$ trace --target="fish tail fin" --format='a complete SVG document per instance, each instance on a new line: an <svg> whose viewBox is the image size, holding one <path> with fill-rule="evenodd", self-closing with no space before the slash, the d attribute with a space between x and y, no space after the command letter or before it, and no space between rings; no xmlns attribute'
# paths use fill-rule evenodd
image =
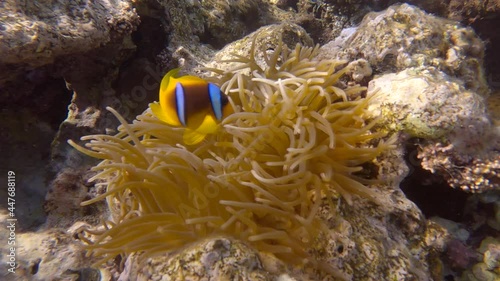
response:
<svg viewBox="0 0 500 281"><path fill-rule="evenodd" d="M202 133L192 129L186 128L186 129L183 136L183 140L186 145L194 145L204 140L207 134Z"/></svg>

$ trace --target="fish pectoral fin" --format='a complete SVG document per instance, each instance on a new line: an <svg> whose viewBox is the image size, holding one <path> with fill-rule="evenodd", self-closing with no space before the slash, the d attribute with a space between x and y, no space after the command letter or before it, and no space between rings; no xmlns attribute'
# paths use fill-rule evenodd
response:
<svg viewBox="0 0 500 281"><path fill-rule="evenodd" d="M192 129L186 128L186 129L183 136L183 140L186 145L194 145L204 140L207 134L204 134Z"/></svg>
<svg viewBox="0 0 500 281"><path fill-rule="evenodd" d="M175 122L173 122L172 118L169 118L169 116L167 116L165 111L163 110L158 102L153 102L155 103L150 103L149 106L151 108L153 115L157 117L160 120L170 125L176 126Z"/></svg>
<svg viewBox="0 0 500 281"><path fill-rule="evenodd" d="M215 133L218 127L218 124L213 114L206 114L203 119L203 120L200 124L195 130L196 131L200 133L207 134Z"/></svg>
<svg viewBox="0 0 500 281"><path fill-rule="evenodd" d="M217 131L218 125L215 118L211 114L207 114L204 118L200 125L195 129L186 128L183 138L185 144L189 145L193 145L199 143L205 139L206 135L214 133Z"/></svg>
<svg viewBox="0 0 500 281"><path fill-rule="evenodd" d="M159 103L157 102L152 102L154 103L150 103L149 106L151 108L152 112L156 117L162 121L166 122L166 119Z"/></svg>

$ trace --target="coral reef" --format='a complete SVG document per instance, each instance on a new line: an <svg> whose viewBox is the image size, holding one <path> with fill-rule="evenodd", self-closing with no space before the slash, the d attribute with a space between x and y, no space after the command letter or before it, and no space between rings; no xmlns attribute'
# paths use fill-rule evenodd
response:
<svg viewBox="0 0 500 281"><path fill-rule="evenodd" d="M369 108L377 116L382 114L386 128L395 131L402 131L413 137L426 139L420 143L418 157L423 168L443 176L450 185L467 191L480 192L498 188L500 179L498 162L500 145L499 141L500 127L494 122L495 110L487 111L487 104L490 108L494 103L494 98L485 99L489 93L482 65L484 50L484 45L470 28L464 28L453 22L427 15L415 7L404 4L393 6L385 11L368 15L358 28L345 29L339 38L322 46L320 56L346 58L351 59L361 57L367 60L376 77L369 83L368 92L380 92ZM358 82L370 77L369 71L359 77Z"/></svg>
<svg viewBox="0 0 500 281"><path fill-rule="evenodd" d="M89 2L45 1L19 1L9 0L3 1L0 5L1 12L0 17L0 51L3 55L0 59L0 67L1 71L0 84L12 79L23 71L54 62L55 58L65 55L81 53L92 50L109 42L114 35L130 33L138 23L139 18L132 7L131 1L121 1L111 2L106 0ZM54 11L59 12L54 15Z"/></svg>
<svg viewBox="0 0 500 281"><path fill-rule="evenodd" d="M218 83L229 96L236 112L225 119L219 133L208 137L203 144L186 147L176 145L182 142L181 128L173 128L159 121L148 110L129 125L113 110L122 123L115 136L97 135L82 138L89 150L70 142L77 149L87 154L104 160L92 169L99 172L93 179L103 181L97 185L107 185L107 192L85 203L89 204L105 198L113 216L112 222L107 222L105 230L93 232L99 235L88 248L106 261L118 254L145 251L145 257L179 248L191 242L216 234L222 234L245 240L259 250L272 253L284 260L297 264L302 263L312 245L321 249L323 242L315 240L328 232L325 225L316 216L324 196L341 195L351 204L356 194L379 203L377 192L365 186L371 180L355 175L363 170L361 165L372 160L391 146L379 140L385 133L372 130L379 119L366 119L365 112L370 98L361 98L363 87L354 85L343 89L339 79L350 69L344 62L333 60L315 60L318 49L299 46L291 50L279 43L273 53L265 58L267 66L263 69L254 60L255 50L251 50L249 58L237 55L232 61L241 65L228 71L212 69L217 75L209 79ZM330 273L342 276L334 267L326 266Z"/></svg>
<svg viewBox="0 0 500 281"><path fill-rule="evenodd" d="M111 106L130 123L156 97L161 76L168 69L182 65L187 72L204 73L192 67L203 66L222 69L228 74L242 62L216 63L221 60L234 60L232 52L249 59L252 41L256 44L254 60L261 69L267 69L266 58L273 56L280 38L291 48L298 43L308 47L327 41L345 28L357 24L368 10L380 11L397 1L270 0L206 1L175 0L147 1L32 1L8 0L0 2L0 88L2 169L16 171L18 189L16 193L16 236L22 248L17 248L17 273L1 277L11 280L72 280L179 279L178 268L189 278L203 280L209 275L215 279L320 280L327 276L311 274L311 268L293 269L271 255L256 251L249 242L218 233L170 253L140 263L142 256L134 254L125 259L118 257L95 269L89 266L99 259L84 257L84 250L75 240L78 236L95 241L95 235L81 233L82 225L96 225L99 218L110 216L105 200L78 208L81 201L105 194L107 186L99 182L96 186L86 181L97 173L87 169L98 161L73 149L65 140L92 134L116 134L117 119L104 107ZM425 138L411 139L417 146L399 146L362 165L362 170L353 174L364 179L388 174L388 181L368 185L381 204L352 196L350 206L338 192L322 194L315 221L327 226L315 242L296 243L301 247L309 245L308 255L335 268L348 279L359 280L460 280L499 280L498 266L498 232L500 228L500 208L498 188L498 134L498 91L487 97L486 79L490 87L499 87L498 39L499 1L419 1L409 1L432 15L448 16L470 25L486 44L481 43L471 29L454 22L434 17L408 5L395 6L382 13L372 15L358 28L344 29L343 37L323 47L313 60L330 60L337 55L360 54L368 56L344 56L349 60L359 58L345 66L348 71L339 79L339 89L358 83L365 87L373 77L383 91L370 87L369 91L378 93L365 102L380 105L384 115L371 130L394 130ZM427 91L434 89L449 101L439 98L439 104L433 104L434 96L426 95L425 104L408 102L405 92L386 99L389 88L380 83L397 84L392 78L402 76L421 86L428 82ZM418 189L422 198L436 210L446 210L461 228L441 228L453 222L435 219L426 222L419 208L399 190L399 184L408 173L407 182ZM227 148L178 147L180 152L198 153L200 159L212 159ZM436 179L442 188L460 196L446 196L433 185L423 186ZM233 42L263 25L283 21L287 24L268 26L254 34ZM459 106L470 112L475 119L462 122ZM223 127L223 139L212 139L213 143L223 144L232 135ZM448 183L466 190L487 192L472 194L448 188ZM134 200L126 193L127 204L112 201L110 206L125 207ZM126 209L113 209L114 221L119 221L121 211L136 215ZM306 186L311 204L317 204L315 191ZM0 221L5 222L5 201L0 203ZM2 248L0 269L6 273L5 254ZM248 68L239 70L245 79L253 77ZM5 241L9 234L4 227L0 232L0 240ZM426 75L410 79L407 75L422 72ZM425 215L430 214L425 205L419 205ZM424 123L418 123L411 116L421 117ZM371 149L377 142L362 143ZM276 226L286 229L285 219ZM253 215L262 223L269 223L266 219ZM423 109L424 115L407 107ZM202 197L191 193L193 202ZM225 78L217 76L211 79L223 82ZM489 109L486 116L483 111L484 102ZM403 133L397 143L407 141ZM265 82L258 81L247 84L255 86ZM196 213L188 207L184 214ZM377 103L378 97L390 102ZM365 111L367 118L376 111ZM460 103L461 97L472 103ZM405 164L405 156L414 160ZM103 226L95 234L107 231ZM258 199L267 200L263 192ZM3 189L0 198L7 197ZM309 208L298 206L297 211Z"/></svg>
<svg viewBox="0 0 500 281"><path fill-rule="evenodd" d="M59 138L74 134L80 137L84 128L74 129L78 126L59 126L68 114L67 110L72 97L70 89L77 91L80 100L95 100L101 92L96 85L90 86L95 80L109 85L109 81L103 82L108 76L106 72L112 72L110 65L122 63L124 54L130 54L125 46L124 42L139 23L139 19L130 1L95 1L91 3L59 1L18 1L10 0L0 2L0 48L3 54L0 60L0 101L2 126L6 130L0 137L2 144L1 151L4 156L5 169L11 169L20 175L18 184L23 187L17 193L18 203L24 207L18 210L18 217L23 230L37 227L45 221L46 215L42 207L43 201L52 181L64 164L52 165L58 157L64 158L71 154L64 138L64 147L58 146ZM86 93L94 90L94 95ZM89 102L81 102L87 106Z"/></svg>
<svg viewBox="0 0 500 281"><path fill-rule="evenodd" d="M219 49L228 43L238 39L261 26L268 24L270 19L265 14L270 12L268 2L260 0L254 1L243 0L231 1L209 0L201 2L200 12L200 16L203 21L205 26L203 34L200 34L201 41L207 41L216 48Z"/></svg>
<svg viewBox="0 0 500 281"><path fill-rule="evenodd" d="M487 107L488 113L491 119L494 126L499 127L500 127L500 91L498 90L492 93L486 100Z"/></svg>
<svg viewBox="0 0 500 281"><path fill-rule="evenodd" d="M338 36L344 28L357 25L362 19L365 14L371 11L372 5L371 1L359 0L340 1L322 0L300 0L295 3L297 7L298 13L300 16L295 18L295 21L302 26L304 26L314 39L318 43L322 44L331 40Z"/></svg>
<svg viewBox="0 0 500 281"><path fill-rule="evenodd" d="M2 181L8 169L16 173L15 213L16 223L16 274L7 274L6 263L7 236L1 230L1 236L6 245L0 250L2 258L2 280L68 280L73 278L64 271L88 267L93 260L84 258L85 252L67 231L67 227L79 219L96 216L94 207L81 209L79 203L87 194L87 187L78 173L87 170L84 161L74 161L75 166L81 169L75 175L68 171L59 173L65 164L65 159L77 154L65 143L68 136L80 137L84 130L86 135L91 122L81 122L82 127L60 125L68 113L68 106L72 99L72 90L78 91L81 108L91 107L102 93L99 83L110 85L112 80L108 74L118 68L131 50L127 44L130 34L139 23L139 18L132 7L131 1L21 1L9 0L0 2L0 47L2 54L0 61L0 99L2 132L0 136L2 160ZM7 189L1 189L0 197L5 198L0 204L2 212L7 208ZM64 146L58 147L56 138L64 138ZM48 201L44 203L48 190L53 190L47 197ZM63 160L55 165L59 155ZM63 175L55 180L56 174ZM79 155L75 159L85 158ZM3 215L0 221L5 222Z"/></svg>
<svg viewBox="0 0 500 281"><path fill-rule="evenodd" d="M462 81L455 79L432 67L423 67L421 68L409 68L403 71L379 76L369 82L369 91L380 92L370 106L370 110L377 116L381 114L385 117L384 121L391 130L403 131L414 137L430 139L437 139L450 134L466 123L474 127L475 131L469 133L470 143L482 138L491 125L486 114L486 107L482 97L471 91L466 90L463 86Z"/></svg>
<svg viewBox="0 0 500 281"><path fill-rule="evenodd" d="M370 106L370 110L375 112L376 117L382 113L386 125L390 130L403 131L411 136L426 139L420 146L418 157L423 168L437 174L441 174L452 187L460 188L467 191L480 192L498 188L500 181L500 155L498 151L500 147L500 127L495 122L495 110L487 109L494 107L494 97L486 100L475 92L465 89L462 81L455 79L432 67L422 67L418 68L409 68L401 72L382 75L370 81L368 92L377 91L379 96Z"/></svg>
<svg viewBox="0 0 500 281"><path fill-rule="evenodd" d="M418 156L422 161L422 167L434 173L442 174L449 184L453 187L472 192L483 192L489 190L499 190L500 186L500 153L493 149L489 154L482 153L482 155L476 156L465 154L459 150L452 144L443 145L439 142L434 144L428 144L422 146ZM493 137L498 138L494 134Z"/></svg>
<svg viewBox="0 0 500 281"><path fill-rule="evenodd" d="M214 280L233 280L237 276L238 280L256 281L275 280L278 276L270 273L264 269L258 252L240 241L228 239L223 237L218 238L214 238L198 241L184 249L173 257L167 254L163 256L156 257L147 261L145 266L136 266L140 263L135 262L138 258L135 254L128 259L122 274L123 279L132 280L136 280L139 276L143 277L147 277L152 280L168 277L163 280L197 280L200 276Z"/></svg>
<svg viewBox="0 0 500 281"><path fill-rule="evenodd" d="M483 96L487 95L489 91L482 66L484 53L484 45L471 28L462 26L456 22L432 16L413 6L406 4L392 6L381 12L368 14L354 32L342 42L340 50L335 49L335 53L326 54L326 57L338 56L338 58L352 60L362 58L366 59L377 73L388 72L396 72L410 67L423 66L433 66L451 76L455 76L464 82L465 88L474 91ZM324 45L325 52L331 51L331 44L338 45L338 43L332 42Z"/></svg>
<svg viewBox="0 0 500 281"><path fill-rule="evenodd" d="M234 67L238 67L238 62L229 62L234 56L234 54L245 57L253 56L254 61L259 67L264 68L267 66L265 57L271 52L277 48L279 44L283 44L290 46L294 46L297 44L308 47L313 47L314 45L313 41L307 32L301 27L295 24L287 23L283 23L281 24L277 24L265 26L261 28L256 32L250 34L239 40L233 42L222 49L215 54L212 61L204 65L209 68L219 68L230 69ZM250 53L255 50L255 54Z"/></svg>
<svg viewBox="0 0 500 281"><path fill-rule="evenodd" d="M472 266L470 270L465 271L462 276L461 280L466 281L490 281L499 280L500 276L500 242L498 238L488 237L481 242L481 244L479 248L479 252L482 256L482 261Z"/></svg>
<svg viewBox="0 0 500 281"><path fill-rule="evenodd" d="M220 0L196 1L174 0L164 0L158 2L163 8L169 21L169 43L168 48L171 58L165 58L169 63L177 63L184 68L191 69L211 61L216 50L235 40L239 39L262 26L282 21L288 21L293 18L293 14L279 9L263 0L246 0L230 1ZM167 68L174 68L170 64Z"/></svg>
<svg viewBox="0 0 500 281"><path fill-rule="evenodd" d="M491 196L498 193L500 185L500 172L498 164L500 147L499 140L500 133L497 112L498 93L490 94L483 68L484 43L468 28L463 28L458 23L425 15L416 8L404 4L394 6L383 12L367 16L359 27L344 30L338 39L322 46L320 56L352 59L362 57L370 63L374 76L368 87L368 93L377 92L377 98L372 100L369 108L376 116L383 115L381 124L390 130L404 132L416 146L408 151L411 176L405 184L412 184L415 190L419 189L424 199L431 192L433 196L439 197L439 192L431 187L439 182L442 188L455 187L465 200L470 196L460 190ZM488 235L498 235L496 219L498 207L492 203L479 204L477 208L460 210L460 203L449 197L444 197L435 201L446 200L440 208L455 204L458 212L453 218L463 222L462 227L471 231L459 239L452 231L437 227L435 222L427 223L426 241L434 249L428 252L427 261L433 280L448 278L459 281L460 276L466 280L494 280L499 277L483 263L477 264L476 243ZM361 75L361 82L368 82L369 76ZM414 173L423 169L430 171L426 173ZM490 79L491 87L498 84ZM444 226L443 220L436 220ZM423 199L428 203L434 200ZM469 217L474 217L472 224Z"/></svg>
<svg viewBox="0 0 500 281"><path fill-rule="evenodd" d="M15 270L16 274L7 274L9 266L9 258L6 252L2 252L0 259L0 270L4 271L2 277L7 276L5 280L17 280L21 281L28 280L38 281L51 280L57 280L56 277L60 280L73 280L69 271L86 267L90 258L85 258L85 248L65 230L61 229L49 229L36 232L18 233L15 237L16 245L9 245L17 247L16 256L17 265ZM4 227L0 229L0 239L5 242L9 236L8 229ZM8 213L2 210L0 213L0 221L4 222L9 218Z"/></svg>
<svg viewBox="0 0 500 281"><path fill-rule="evenodd" d="M465 21L471 23L477 21L483 20L484 17L488 16L493 19L498 13L500 9L500 1L496 0L490 1L484 3L481 1L475 0L471 1L457 0L453 0L449 2L448 17L452 19Z"/></svg>
<svg viewBox="0 0 500 281"><path fill-rule="evenodd" d="M499 96L495 94L484 101L477 97L459 108L464 109L475 104L479 106L467 115L462 115L467 111L462 111L458 116L460 121L453 123L454 129L438 140L428 140L419 145L418 157L423 168L436 174L440 174L447 181L450 186L471 192L483 192L491 190L500 190L500 125L498 120L496 100ZM468 100L463 98L456 105ZM451 116L450 113L444 116ZM484 102L488 103L483 106Z"/></svg>
<svg viewBox="0 0 500 281"><path fill-rule="evenodd" d="M431 267L432 275L434 280L488 281L498 280L500 276L499 266L500 250L498 236L498 232L493 231L484 225L484 219L490 216L481 213L477 207L474 207L473 223L459 223L437 217L430 218L427 223L427 228L425 242L428 246L435 249L429 253L431 254L430 260L433 260ZM485 201L492 200L498 201L498 193L490 192L493 196L489 196L485 193L469 198L474 199L484 197L491 197ZM477 204L469 202L468 206Z"/></svg>
<svg viewBox="0 0 500 281"><path fill-rule="evenodd" d="M78 221L87 221L94 224L99 220L92 214L99 213L105 213L106 207L102 204L95 204L91 206L81 207L80 203L89 199L92 194L89 190L94 185L87 180L95 173L89 172L90 165L87 164L78 169L67 168L58 173L51 185L51 189L46 194L44 205L44 211L49 214L46 220L45 225L57 226L63 228L68 228ZM92 192L99 192L100 190L92 189Z"/></svg>

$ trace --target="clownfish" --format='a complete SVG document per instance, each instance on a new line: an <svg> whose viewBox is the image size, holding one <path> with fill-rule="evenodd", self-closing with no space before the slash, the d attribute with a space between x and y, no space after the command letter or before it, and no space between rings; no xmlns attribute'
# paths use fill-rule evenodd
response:
<svg viewBox="0 0 500 281"><path fill-rule="evenodd" d="M177 68L170 71L164 76L160 84L159 97L159 102L154 102L149 105L154 115L160 120L172 126L181 126L186 128L183 136L183 140L186 145L193 145L203 141L207 134L215 133L218 128L218 124L227 116L233 112L226 95L220 89L217 85L208 82L201 78L189 75L176 77L180 69Z"/></svg>

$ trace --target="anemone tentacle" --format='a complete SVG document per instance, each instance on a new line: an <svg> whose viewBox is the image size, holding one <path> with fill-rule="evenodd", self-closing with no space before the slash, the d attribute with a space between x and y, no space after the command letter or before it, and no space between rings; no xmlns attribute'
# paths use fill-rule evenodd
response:
<svg viewBox="0 0 500 281"><path fill-rule="evenodd" d="M221 234L245 240L259 250L273 253L281 259L293 262L302 261L308 254L307 250L326 227L317 216L322 197L340 194L349 204L356 194L376 201L377 192L364 185L354 173L362 169L359 165L370 161L391 147L391 142L379 141L385 134L374 130L377 120L369 120L365 112L371 97L359 98L366 88L359 86L344 88L339 81L349 70L345 62L317 59L318 47L310 48L298 45L292 50L281 44L266 60L267 66L261 69L252 52L251 57L237 56L227 62L240 64L230 70L213 70L215 75L207 80L221 86L235 108L235 113L224 120L218 133L208 136L203 143L186 147L177 145L182 139L182 131L158 121L148 109L130 125L115 111L110 109L122 123L115 136L86 136L85 140L90 140L86 149L70 141L70 144L82 152L104 160L93 169L101 172L95 177L107 184L107 192L97 199L106 198L115 219L107 231L99 232L90 249L105 262L118 254L129 254L136 251L144 251L145 255L174 250L203 237L215 234Z"/></svg>

